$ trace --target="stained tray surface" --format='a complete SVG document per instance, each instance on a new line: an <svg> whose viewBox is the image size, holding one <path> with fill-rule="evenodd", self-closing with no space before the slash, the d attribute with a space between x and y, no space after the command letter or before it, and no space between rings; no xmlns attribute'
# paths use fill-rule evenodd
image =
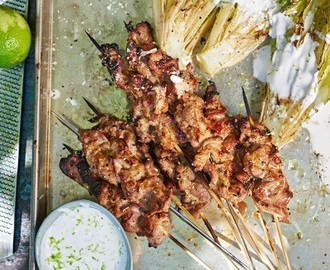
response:
<svg viewBox="0 0 330 270"><path fill-rule="evenodd" d="M37 164L35 170L34 211L34 230L38 228L43 218L52 210L68 202L78 199L88 199L95 200L86 190L62 174L58 166L60 158L69 154L64 148L63 143L67 144L76 149L82 148L76 136L62 125L51 115L51 111L62 114L82 128L90 127L88 120L94 116L81 97L88 98L101 112L109 112L120 117L125 114L127 104L125 95L114 86L105 68L101 65L96 48L92 44L85 33L85 29L100 43L117 43L124 50L127 35L124 22L136 23L142 21L152 22L152 1L123 1L119 0L105 1L92 0L88 1L40 1L42 4L50 9L41 9L40 22L48 21L48 25L40 28L41 40L45 39L48 46L41 46L39 54L48 53L48 64L43 60L45 70L38 71L48 75L39 79L39 85L47 86L38 93L39 117L44 120L36 126L40 141L37 147ZM318 158L312 153L308 133L303 129L296 140L281 150L289 183L294 193L294 197L290 204L292 225L281 225L287 243L290 260L294 269L326 269L330 268L328 252L330 246L324 235L329 235L329 201L327 197L327 189L318 172ZM148 247L146 239L127 234L132 245L134 269L200 269L199 265L168 239L156 249ZM228 95L229 90L240 89L243 84L250 98L254 114L260 109L260 102L258 82L249 76L251 68L251 57L242 63L224 72L214 80L220 90L220 99L228 108L230 113L245 113L240 91L233 91ZM174 234L214 269L229 269L223 257L216 249L179 221L173 216ZM221 214L215 205L208 207L208 215L217 230L225 233L229 230L221 221Z"/></svg>

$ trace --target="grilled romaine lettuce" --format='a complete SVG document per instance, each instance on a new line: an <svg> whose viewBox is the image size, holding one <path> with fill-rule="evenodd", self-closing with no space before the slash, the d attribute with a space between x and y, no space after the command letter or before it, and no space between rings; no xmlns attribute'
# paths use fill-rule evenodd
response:
<svg viewBox="0 0 330 270"><path fill-rule="evenodd" d="M153 11L157 42L161 48L174 58L178 58L183 69L186 64L192 61L191 59L193 51L196 46L213 24L215 19L215 15L217 11L217 5L220 0L217 1L203 0L198 1L194 0L153 0Z"/></svg>
<svg viewBox="0 0 330 270"><path fill-rule="evenodd" d="M260 45L264 41L268 34L268 11L275 6L272 0L257 0L251 1L239 0L237 1L221 1L219 5L219 9L216 20L213 26L206 43L202 50L196 56L200 69L209 75L213 76L222 69L232 66L241 61Z"/></svg>
<svg viewBox="0 0 330 270"><path fill-rule="evenodd" d="M286 144L295 134L300 128L303 122L307 120L312 112L316 110L322 104L326 103L330 97L330 57L329 46L330 40L329 1L325 0L313 0L309 1L297 0L286 6L282 6L282 11L272 14L272 24L270 32L273 39L269 49L271 59L269 68L261 67L267 73L260 77L260 72L256 72L259 78L265 78L266 86L266 94L260 120L272 131L275 142L280 147ZM265 62L264 55L262 60Z"/></svg>

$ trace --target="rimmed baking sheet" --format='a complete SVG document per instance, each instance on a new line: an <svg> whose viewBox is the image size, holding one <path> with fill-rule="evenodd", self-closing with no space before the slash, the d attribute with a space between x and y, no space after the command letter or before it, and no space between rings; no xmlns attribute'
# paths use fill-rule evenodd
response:
<svg viewBox="0 0 330 270"><path fill-rule="evenodd" d="M95 0L85 1L64 1L39 0L37 16L38 16L36 56L37 69L35 135L34 174L31 216L32 224L31 259L30 268L35 270L34 253L34 236L42 221L51 210L67 202L77 199L94 199L85 190L62 174L58 166L60 158L68 154L62 145L65 143L76 149L81 148L77 138L52 116L51 110L63 114L83 128L88 126L88 121L93 115L84 103L82 96L88 99L102 111L110 112L119 116L125 113L125 95L116 89L98 58L96 49L90 42L85 33L87 29L99 43L118 43L124 50L127 33L124 26L124 22L152 21L152 1L126 1L122 0L102 1ZM304 129L296 139L281 151L285 164L285 171L290 185L294 192L294 197L290 205L292 225L281 225L287 243L289 256L294 269L326 269L330 268L328 251L330 247L328 239L330 229L328 225L329 211L328 188L320 177L317 156L312 153L308 134ZM146 239L129 234L134 260L134 269L200 269L200 266L168 239L157 249L148 247ZM230 95L223 89L240 89L243 84L252 103L254 113L258 112L260 100L258 94L259 84L250 75L252 61L249 57L246 61L226 71L215 80L220 92L220 99L229 109L230 113L245 113L240 91L232 91ZM174 230L177 236L214 269L228 269L228 265L221 254L212 246L173 217ZM226 233L228 229L222 222L217 207L209 207L208 216L216 224L215 228L220 231ZM236 248L231 248L238 255Z"/></svg>

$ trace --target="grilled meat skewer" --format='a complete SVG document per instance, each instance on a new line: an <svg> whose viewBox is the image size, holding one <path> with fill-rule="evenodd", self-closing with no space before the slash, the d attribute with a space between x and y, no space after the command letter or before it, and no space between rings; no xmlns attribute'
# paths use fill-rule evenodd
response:
<svg viewBox="0 0 330 270"><path fill-rule="evenodd" d="M282 171L282 164L276 148L273 144L267 128L261 124L251 125L248 118L241 116L229 117L217 98L215 86L211 84L207 89L205 99L195 94L198 90L196 78L192 75L192 68L190 64L183 74L178 68L177 60L173 59L157 48L153 40L151 28L147 23L142 23L127 28L129 31L125 58L121 56L117 45L113 44L100 45L101 59L118 86L127 92L133 104L133 115L136 121L136 128L139 139L146 143L152 142L156 145L155 152L161 166L172 179L189 179L192 184L198 183L187 166L177 168L178 160L182 159L183 153L178 150L187 142L192 146L195 152L193 163L196 170L206 172L210 179L210 187L221 197L228 199L236 206L248 196L252 197L256 204L261 210L275 214L284 222L289 222L289 215L286 207L291 198L292 194ZM193 177L187 177L186 172Z"/></svg>

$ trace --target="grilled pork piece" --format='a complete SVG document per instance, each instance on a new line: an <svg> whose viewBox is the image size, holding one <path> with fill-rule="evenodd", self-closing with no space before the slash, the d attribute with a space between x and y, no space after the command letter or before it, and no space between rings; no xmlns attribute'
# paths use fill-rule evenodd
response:
<svg viewBox="0 0 330 270"><path fill-rule="evenodd" d="M104 180L98 176L91 172L90 167L85 158L80 154L72 154L67 157L61 158L59 166L62 172L67 176L72 179L83 187L87 189L91 195L95 196L100 204L109 210L116 218L120 218L127 211L129 204L128 200L126 200L120 187L120 185L115 186Z"/></svg>
<svg viewBox="0 0 330 270"><path fill-rule="evenodd" d="M202 205L206 205L204 196L197 196L194 187L199 185L190 166L184 163L180 163L183 159L182 147L188 142L194 150L193 164L196 171L202 171L207 174L210 180L210 187L220 196L229 200L236 206L248 196L252 197L258 207L262 210L279 216L280 220L289 222L289 214L286 206L292 197L292 193L282 171L282 164L277 149L272 143L268 130L260 124L251 125L246 117L239 116L229 117L217 97L215 84L211 84L207 90L204 99L195 93L201 93L190 63L184 73L179 70L177 59L173 59L158 48L154 42L150 25L146 23L140 23L135 26L127 25L128 34L126 55L121 57L117 44L102 45L102 53L100 57L103 64L108 70L118 87L122 88L128 95L133 104L133 116L136 121L136 131L139 139L145 143L153 143L155 156L161 168L170 178L175 180L175 187L183 193L182 198L189 198L193 195ZM200 194L204 194L202 186Z"/></svg>

